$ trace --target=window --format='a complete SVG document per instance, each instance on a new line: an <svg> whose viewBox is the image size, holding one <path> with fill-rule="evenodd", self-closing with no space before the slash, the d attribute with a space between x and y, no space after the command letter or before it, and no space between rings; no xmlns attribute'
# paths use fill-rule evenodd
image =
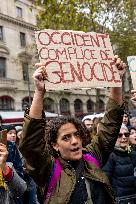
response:
<svg viewBox="0 0 136 204"><path fill-rule="evenodd" d="M25 109L30 108L30 106L32 102L33 98L32 100L32 97L27 97L29 96L25 97L22 101L22 110L27 110Z"/></svg>
<svg viewBox="0 0 136 204"><path fill-rule="evenodd" d="M94 103L89 99L87 102L87 112L89 113L93 113L94 111Z"/></svg>
<svg viewBox="0 0 136 204"><path fill-rule="evenodd" d="M104 103L100 98L99 103L99 111L101 112L105 110L105 104Z"/></svg>
<svg viewBox="0 0 136 204"><path fill-rule="evenodd" d="M22 8L18 7L16 7L16 13L17 17L23 18L22 17Z"/></svg>
<svg viewBox="0 0 136 204"><path fill-rule="evenodd" d="M0 77L5 77L6 67L6 58L0 57Z"/></svg>
<svg viewBox="0 0 136 204"><path fill-rule="evenodd" d="M21 32L20 33L20 43L21 47L25 47L26 45L26 37L25 33Z"/></svg>
<svg viewBox="0 0 136 204"><path fill-rule="evenodd" d="M0 26L0 41L3 41L3 26Z"/></svg>
<svg viewBox="0 0 136 204"><path fill-rule="evenodd" d="M22 66L23 78L24 81L28 81L28 63L22 63Z"/></svg>
<svg viewBox="0 0 136 204"><path fill-rule="evenodd" d="M8 110L14 110L14 101L11 97L7 96L1 96L0 99L0 110L5 110L3 111Z"/></svg>
<svg viewBox="0 0 136 204"><path fill-rule="evenodd" d="M83 104L81 100L80 99L76 99L74 102L75 115L78 116L84 115L83 114Z"/></svg>
<svg viewBox="0 0 136 204"><path fill-rule="evenodd" d="M63 97L60 101L60 110L61 114L67 115L70 114L70 105L68 100L64 98Z"/></svg>
<svg viewBox="0 0 136 204"><path fill-rule="evenodd" d="M50 98L45 98L44 104L44 108L46 111L54 113L55 112L54 109L54 101Z"/></svg>

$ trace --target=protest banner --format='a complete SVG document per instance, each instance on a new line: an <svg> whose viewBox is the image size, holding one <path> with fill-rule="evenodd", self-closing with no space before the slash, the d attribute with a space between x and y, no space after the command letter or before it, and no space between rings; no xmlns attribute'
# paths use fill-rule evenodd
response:
<svg viewBox="0 0 136 204"><path fill-rule="evenodd" d="M127 59L130 73L132 82L133 88L136 89L136 56L128 56Z"/></svg>
<svg viewBox="0 0 136 204"><path fill-rule="evenodd" d="M121 87L121 82L120 77L117 69L114 65L113 61L114 57L111 44L110 42L109 35L92 32L86 33L79 31L55 30L45 29L47 30L36 31L35 36L39 57L41 62L45 65L48 76L48 80L46 82L46 90L59 90L75 88L90 87Z"/></svg>

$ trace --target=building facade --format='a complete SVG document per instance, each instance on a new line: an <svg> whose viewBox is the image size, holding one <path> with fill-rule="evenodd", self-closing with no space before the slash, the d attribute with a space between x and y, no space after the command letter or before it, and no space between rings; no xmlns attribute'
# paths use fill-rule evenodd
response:
<svg viewBox="0 0 136 204"><path fill-rule="evenodd" d="M0 62L0 111L9 111L13 110L18 111L24 110L26 107L30 106L34 91L34 87L32 77L32 75L35 69L34 64L39 61L35 49L34 31L36 28L36 15L39 10L31 4L31 2L27 0L0 0ZM51 91L46 93L45 103L44 103L46 111L53 112L58 114L82 116L89 113L98 112L103 112L105 109L105 105L107 101L108 92L107 89L87 89L81 90L75 89L77 90L63 91L56 91L55 93Z"/></svg>

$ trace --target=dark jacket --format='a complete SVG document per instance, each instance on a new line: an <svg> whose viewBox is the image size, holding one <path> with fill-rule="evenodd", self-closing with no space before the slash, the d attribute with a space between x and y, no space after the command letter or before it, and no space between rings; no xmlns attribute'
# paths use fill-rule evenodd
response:
<svg viewBox="0 0 136 204"><path fill-rule="evenodd" d="M120 197L130 195L132 195L136 193L136 176L134 176L134 170L136 166L136 151L133 151L133 150L129 152L128 150L124 150L118 147L115 147L114 152L112 152L106 164L103 169L108 177L112 185L116 197Z"/></svg>
<svg viewBox="0 0 136 204"><path fill-rule="evenodd" d="M24 178L24 174L23 165L22 158L21 154L16 146L17 145L13 142L7 141L7 148L9 153L8 155L7 162L9 162L13 163L13 165L16 171L21 178Z"/></svg>
<svg viewBox="0 0 136 204"><path fill-rule="evenodd" d="M45 143L44 134L46 122L45 118L39 119L30 118L28 114L25 115L25 120L23 129L23 133L24 137L22 142L20 146L20 149L23 155L26 159L29 165L29 170L30 174L34 179L38 185L44 187L48 185L48 181L51 175L54 163L54 159L46 152L45 147ZM108 102L107 110L104 117L99 126L98 135L92 141L92 143L85 148L84 151L88 152L94 156L101 164L103 166L107 160L109 155L112 151L119 132L122 121L123 111L123 106L120 107L117 103L110 99L109 104ZM71 198L72 192L74 191L76 183L75 171L65 161L60 161L62 166L62 171L58 181L56 185L52 195L46 203L53 204L67 204ZM89 181L93 183L95 192L93 192L92 198L94 198L93 203L98 204L102 201L103 197L100 196L102 195L97 193L98 188L102 189L103 193L102 193L106 199L103 204L109 204L115 203L112 193L111 187L108 179L105 175L103 171L99 168L85 161L84 175ZM95 188L95 184L97 186L99 187Z"/></svg>

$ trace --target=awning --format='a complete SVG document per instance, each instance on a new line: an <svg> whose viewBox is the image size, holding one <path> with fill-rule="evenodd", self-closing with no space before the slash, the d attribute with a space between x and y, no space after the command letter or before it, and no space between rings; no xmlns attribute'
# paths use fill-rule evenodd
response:
<svg viewBox="0 0 136 204"><path fill-rule="evenodd" d="M11 123L16 124L21 124L23 122L24 116L24 111L0 111L0 114L2 117L3 124L7 124ZM49 112L45 112L46 117L49 118L54 118L59 116L61 115L57 115L59 114Z"/></svg>

